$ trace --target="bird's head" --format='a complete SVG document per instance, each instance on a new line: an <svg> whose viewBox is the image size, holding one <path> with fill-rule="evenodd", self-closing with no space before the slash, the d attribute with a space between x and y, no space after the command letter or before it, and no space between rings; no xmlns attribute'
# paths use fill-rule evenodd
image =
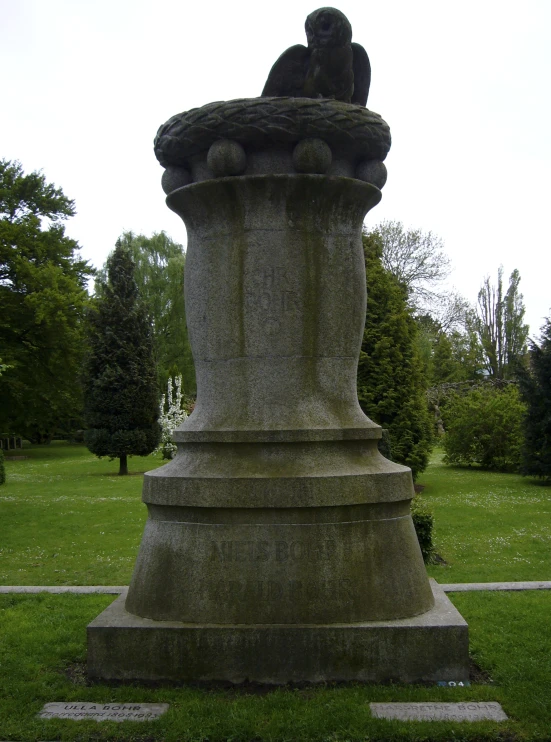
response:
<svg viewBox="0 0 551 742"><path fill-rule="evenodd" d="M342 12L334 8L329 7L325 7L316 10L307 16L305 27L309 47L320 48L341 47L350 44L352 37L352 30L350 22Z"/></svg>

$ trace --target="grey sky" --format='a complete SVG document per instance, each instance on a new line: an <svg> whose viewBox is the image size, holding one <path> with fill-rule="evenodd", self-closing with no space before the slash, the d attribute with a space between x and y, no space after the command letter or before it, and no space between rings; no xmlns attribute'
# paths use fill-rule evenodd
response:
<svg viewBox="0 0 551 742"><path fill-rule="evenodd" d="M4 106L0 122L1 157L20 160L26 171L39 169L76 201L78 215L67 223L67 232L81 243L83 256L100 267L123 229L146 233L163 230L185 245L185 227L166 207L160 184L161 169L153 156L152 141L158 127L172 114L213 101L259 95L273 61L291 44L306 43L303 28L306 15L317 7L309 0L284 0L269 4L239 0L221 3L130 0L0 0L0 57ZM501 263L506 277L518 267L532 335L537 333L544 316L551 315L549 214L551 163L551 1L543 0L510 1L388 0L376 2L348 0L336 4L351 20L355 40L366 47L372 63L372 87L367 107L381 114L391 127L394 143L386 163L390 174L381 203L368 217L368 226L388 217L441 235L455 268L450 282L473 303L485 274L495 278Z"/></svg>

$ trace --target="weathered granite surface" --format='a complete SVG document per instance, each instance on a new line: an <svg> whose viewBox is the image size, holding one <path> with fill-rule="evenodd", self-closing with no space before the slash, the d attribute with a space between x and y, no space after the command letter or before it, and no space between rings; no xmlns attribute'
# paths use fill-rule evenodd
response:
<svg viewBox="0 0 551 742"><path fill-rule="evenodd" d="M168 206L183 218L188 234L185 280L186 313L197 378L197 401L193 413L173 435L179 449L172 462L144 476L143 498L149 515L129 590L88 627L89 673L95 677L133 679L219 680L271 682L349 680L466 680L468 656L467 626L443 594L428 581L410 513L413 486L410 470L386 460L377 449L381 428L366 417L357 402L356 377L366 310L366 293L362 230L365 214L379 202L386 174L383 162L390 146L390 131L381 117L362 107L337 100L268 97L211 104L171 118L158 132L154 151L166 170L163 181Z"/></svg>
<svg viewBox="0 0 551 742"><path fill-rule="evenodd" d="M126 603L127 611L149 619L222 624L309 624L396 619L420 614L432 608L433 600L409 511L413 491L410 471L383 458L376 448L381 429L365 416L357 401L356 370L365 316L366 296L361 227L365 212L381 198L378 189L359 180L311 175L271 175L212 179L176 190L166 201L185 220L188 231L186 266L186 312L196 368L198 394L194 412L175 434L179 449L174 461L144 477L144 501L148 504L149 516Z"/></svg>
<svg viewBox="0 0 551 742"><path fill-rule="evenodd" d="M493 721L504 721L509 719L498 702L472 702L466 701L458 703L430 702L390 703L370 703L371 714L376 718L381 718L391 720L416 721L462 721L472 722L488 720Z"/></svg>
<svg viewBox="0 0 551 742"><path fill-rule="evenodd" d="M119 722L128 721L143 722L155 720L168 711L169 704L163 703L96 703L71 701L73 702L53 702L45 704L38 717L44 719L50 719L54 718L80 721L91 719L98 722L105 721L114 721Z"/></svg>
<svg viewBox="0 0 551 742"><path fill-rule="evenodd" d="M225 176L293 174L298 173L321 173L329 176L355 178L382 187L386 179L386 169L383 164L391 145L390 129L381 116L365 108L336 100L314 100L309 98L270 97L216 102L175 115L159 128L154 144L156 157L165 169L162 184L167 195L188 184ZM313 161L300 150L312 148L311 140L315 140L317 151L322 150Z"/></svg>
<svg viewBox="0 0 551 742"><path fill-rule="evenodd" d="M123 594L88 626L88 671L90 676L116 680L130 679L200 681L222 680L234 683L249 681L271 684L294 682L356 681L369 682L430 682L468 679L468 626L441 589L431 580L435 603L432 609L415 617L385 621L313 624L262 624L246 623L225 625L159 621L138 617L125 611Z"/></svg>

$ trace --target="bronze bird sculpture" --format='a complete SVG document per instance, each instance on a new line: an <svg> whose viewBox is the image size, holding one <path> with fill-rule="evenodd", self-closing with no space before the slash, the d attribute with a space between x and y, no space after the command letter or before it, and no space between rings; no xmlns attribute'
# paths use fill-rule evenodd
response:
<svg viewBox="0 0 551 742"><path fill-rule="evenodd" d="M336 8L324 7L313 12L307 17L305 25L308 47L298 44L287 49L273 65L262 93L262 97L285 97L328 98L365 106L368 98L371 74L369 59L365 49L360 45L352 42L352 28L346 16Z"/></svg>

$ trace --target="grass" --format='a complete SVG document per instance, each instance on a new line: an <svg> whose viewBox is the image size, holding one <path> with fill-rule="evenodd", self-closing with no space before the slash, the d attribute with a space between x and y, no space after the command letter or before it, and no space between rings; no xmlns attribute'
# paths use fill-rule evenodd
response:
<svg viewBox="0 0 551 742"><path fill-rule="evenodd" d="M426 487L421 497L434 514L436 551L448 564L429 566L429 574L442 583L541 580L551 580L551 487L545 487L534 481L514 474L500 474L475 468L444 466L441 454L435 454L430 467L418 480Z"/></svg>
<svg viewBox="0 0 551 742"><path fill-rule="evenodd" d="M85 657L85 626L113 599L107 596L0 595L0 735L3 740L139 740L175 742L220 741L247 742L251 740L313 742L351 742L371 740L501 740L548 740L551 717L551 668L548 662L551 646L548 617L551 610L551 594L546 592L524 593L481 593L457 594L453 600L470 624L472 651L478 663L490 673L491 680L466 687L351 685L281 689L262 694L190 687L162 687L118 686L101 683L87 686L81 670ZM511 720L500 724L488 722L474 724L389 722L370 718L369 701L499 701ZM70 702L169 702L169 714L152 723L141 724L85 721L43 720L35 718L44 703L55 700Z"/></svg>
<svg viewBox="0 0 551 742"><path fill-rule="evenodd" d="M141 500L142 473L162 465L159 457L129 458L130 476L118 476L118 461L99 460L82 446L53 443L49 446L27 447L22 453L30 458L19 461L6 461L7 482L0 490L0 511L3 535L0 544L0 585L125 585L129 582L146 518L146 509Z"/></svg>
<svg viewBox="0 0 551 742"><path fill-rule="evenodd" d="M53 444L24 449L27 461L6 461L7 483L0 488L0 512L2 527L0 546L0 585L125 585L129 582L146 518L146 510L141 501L142 474L163 464L159 457L130 458L130 477L118 477L118 462L98 459L81 446ZM447 563L429 566L429 574L441 582L473 582L551 579L551 488L513 474L498 474L474 468L444 466L441 454L436 454L430 467L419 479L425 488L421 497L434 514L436 551Z"/></svg>
<svg viewBox="0 0 551 742"><path fill-rule="evenodd" d="M483 672L470 687L345 685L279 689L264 693L231 689L161 686L86 684L83 664L86 656L85 626L114 599L104 595L0 595L0 740L44 740L133 740L146 742L251 741L350 742L374 740L518 741L551 739L551 634L549 627L551 592L457 593L450 596L470 625L471 654ZM0 584L128 584L145 519L145 509L140 500L141 476L117 477L117 462L99 461L80 446L55 445L24 450L27 460L7 462L8 483L0 488ZM474 470L444 467L438 459L421 478L424 499L435 514L437 551L448 564L430 566L430 572L439 582L550 579L551 490L512 475L497 475ZM369 701L439 701L499 701L511 720L503 723L392 722L370 718ZM169 702L170 712L153 723L37 720L37 712L48 701ZM142 472L160 465L159 459L131 459L130 471Z"/></svg>

